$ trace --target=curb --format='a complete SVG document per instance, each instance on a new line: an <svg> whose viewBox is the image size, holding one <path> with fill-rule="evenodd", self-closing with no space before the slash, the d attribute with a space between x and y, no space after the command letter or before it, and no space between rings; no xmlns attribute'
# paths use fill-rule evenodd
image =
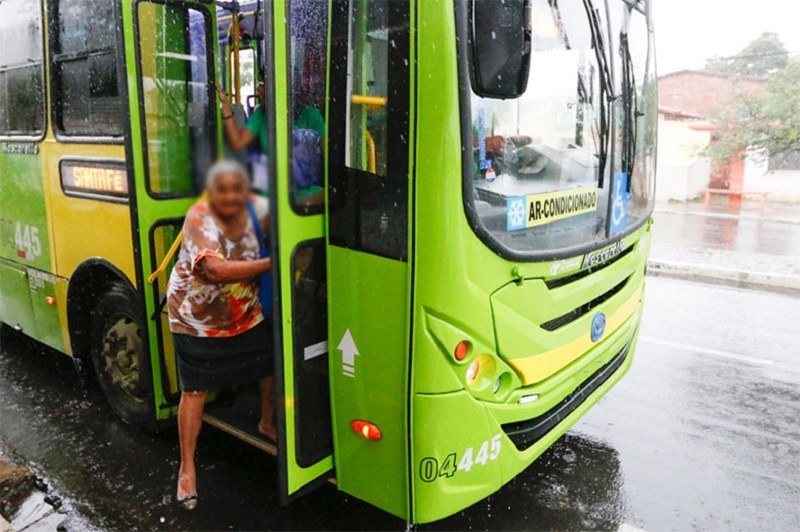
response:
<svg viewBox="0 0 800 532"><path fill-rule="evenodd" d="M771 273L744 271L679 262L655 260L651 259L648 263L647 275L668 277L748 288L752 288L794 294L800 294L800 276Z"/></svg>

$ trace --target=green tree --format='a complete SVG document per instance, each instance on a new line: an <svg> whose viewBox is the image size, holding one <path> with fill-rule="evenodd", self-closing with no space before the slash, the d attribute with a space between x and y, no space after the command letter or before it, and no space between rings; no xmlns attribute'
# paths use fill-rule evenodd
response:
<svg viewBox="0 0 800 532"><path fill-rule="evenodd" d="M740 95L738 99L738 113L721 114L717 117L718 125L715 131L715 139L705 151L705 155L717 160L731 160L743 157L745 147L748 154L760 160L765 160L772 156L796 153L800 150L800 57L788 61L786 67L774 74L768 81L764 92L761 96L747 95Z"/></svg>
<svg viewBox="0 0 800 532"><path fill-rule="evenodd" d="M731 72L762 77L767 77L785 68L789 62L789 53L776 33L766 32L753 41L738 54L725 57L713 57L707 60L705 68L709 70Z"/></svg>

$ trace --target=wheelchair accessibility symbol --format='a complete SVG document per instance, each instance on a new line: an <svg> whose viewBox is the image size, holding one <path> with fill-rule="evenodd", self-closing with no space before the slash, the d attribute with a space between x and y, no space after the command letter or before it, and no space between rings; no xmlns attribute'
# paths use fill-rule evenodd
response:
<svg viewBox="0 0 800 532"><path fill-rule="evenodd" d="M610 234L614 234L623 230L627 227L627 219L629 198L628 187L628 173L620 173L615 176L614 183L614 188L612 196L612 205L610 229Z"/></svg>

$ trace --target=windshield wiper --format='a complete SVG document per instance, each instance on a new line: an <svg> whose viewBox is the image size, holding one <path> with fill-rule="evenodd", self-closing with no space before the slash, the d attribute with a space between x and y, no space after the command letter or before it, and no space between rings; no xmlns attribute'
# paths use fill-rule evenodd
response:
<svg viewBox="0 0 800 532"><path fill-rule="evenodd" d="M600 87L600 142L598 187L603 189L609 150L610 138L611 108L610 103L616 100L611 82L611 74L600 22L599 11L594 8L591 0L583 0L585 9L589 18L592 40L599 69Z"/></svg>
<svg viewBox="0 0 800 532"><path fill-rule="evenodd" d="M624 109L622 163L623 170L628 174L627 193L631 191L631 186L638 132L638 118L643 115L639 110L638 94L632 56L630 52L628 33L622 33L620 42L623 59L622 69L623 79L622 94Z"/></svg>

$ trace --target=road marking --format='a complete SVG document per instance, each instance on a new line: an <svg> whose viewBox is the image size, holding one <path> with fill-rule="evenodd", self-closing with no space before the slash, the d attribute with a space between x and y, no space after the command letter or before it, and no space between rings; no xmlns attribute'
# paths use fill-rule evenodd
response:
<svg viewBox="0 0 800 532"><path fill-rule="evenodd" d="M645 336L641 336L639 340L649 343L703 354L736 360L748 363L768 366L773 365L774 361L763 359L712 349L704 348L696 346L663 340Z"/></svg>

